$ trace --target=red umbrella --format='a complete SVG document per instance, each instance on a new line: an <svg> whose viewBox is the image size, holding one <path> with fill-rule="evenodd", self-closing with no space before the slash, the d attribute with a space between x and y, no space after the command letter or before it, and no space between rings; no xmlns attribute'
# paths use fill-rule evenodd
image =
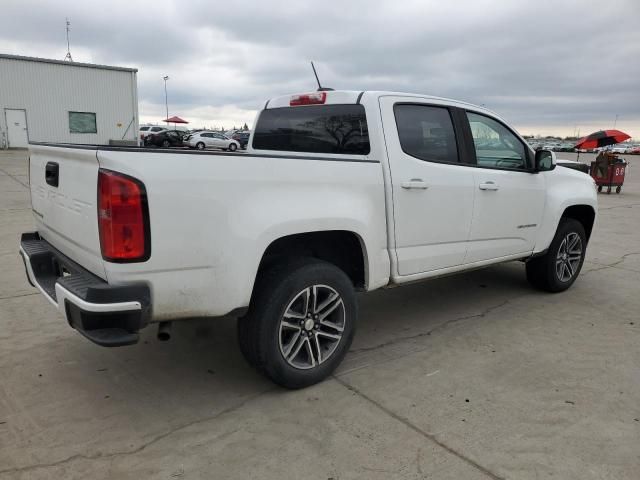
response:
<svg viewBox="0 0 640 480"><path fill-rule="evenodd" d="M591 134L578 140L575 146L576 149L589 149L607 146L619 143L631 138L630 135L627 134L618 130L603 130Z"/></svg>
<svg viewBox="0 0 640 480"><path fill-rule="evenodd" d="M177 116L174 116L163 120L164 122L178 124L178 123L183 124L188 124L189 122Z"/></svg>

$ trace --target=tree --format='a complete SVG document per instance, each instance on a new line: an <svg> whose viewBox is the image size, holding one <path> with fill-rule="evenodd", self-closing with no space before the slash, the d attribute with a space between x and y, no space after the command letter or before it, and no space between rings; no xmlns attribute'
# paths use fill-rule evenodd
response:
<svg viewBox="0 0 640 480"><path fill-rule="evenodd" d="M245 122L243 127L242 130L246 131L248 130L248 126L246 122Z"/></svg>

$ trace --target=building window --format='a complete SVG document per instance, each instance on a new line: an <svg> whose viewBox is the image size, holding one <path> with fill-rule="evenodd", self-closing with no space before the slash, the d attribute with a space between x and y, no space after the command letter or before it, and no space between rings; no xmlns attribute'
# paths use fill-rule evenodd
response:
<svg viewBox="0 0 640 480"><path fill-rule="evenodd" d="M69 125L70 133L97 133L96 117L96 113L84 112L75 112L69 111Z"/></svg>

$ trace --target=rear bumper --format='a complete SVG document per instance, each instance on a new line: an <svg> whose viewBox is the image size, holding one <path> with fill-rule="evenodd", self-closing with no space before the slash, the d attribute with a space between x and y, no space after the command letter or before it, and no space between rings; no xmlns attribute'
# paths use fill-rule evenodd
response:
<svg viewBox="0 0 640 480"><path fill-rule="evenodd" d="M149 287L143 284L121 285L111 285L91 273L59 252L35 232L21 235L20 254L24 263L28 281L42 293L48 301L58 309L66 318L70 326L96 344L109 347L129 345L137 343L139 339L139 330L149 323L151 308Z"/></svg>

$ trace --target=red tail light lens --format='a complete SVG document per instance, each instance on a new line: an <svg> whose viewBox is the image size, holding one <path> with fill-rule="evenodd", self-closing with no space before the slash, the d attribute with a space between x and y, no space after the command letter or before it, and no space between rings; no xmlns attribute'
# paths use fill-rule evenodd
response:
<svg viewBox="0 0 640 480"><path fill-rule="evenodd" d="M137 262L147 260L150 256L150 240L149 219L146 192L144 185L138 180L128 176L111 171L100 169L98 177L98 220L102 259L113 262Z"/></svg>
<svg viewBox="0 0 640 480"><path fill-rule="evenodd" d="M290 106L312 105L317 104L324 104L326 100L326 92L315 92L315 93L296 95L292 96L290 100Z"/></svg>

